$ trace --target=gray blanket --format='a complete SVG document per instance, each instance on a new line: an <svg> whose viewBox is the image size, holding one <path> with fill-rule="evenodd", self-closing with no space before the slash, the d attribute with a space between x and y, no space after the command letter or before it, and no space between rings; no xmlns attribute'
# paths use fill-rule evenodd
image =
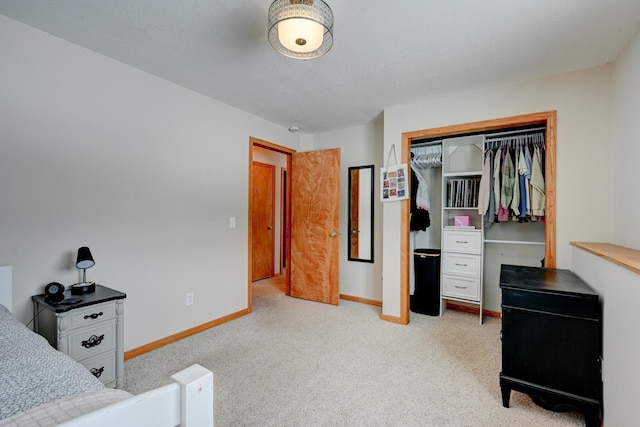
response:
<svg viewBox="0 0 640 427"><path fill-rule="evenodd" d="M52 348L44 338L28 329L13 316L6 307L0 304L0 420L14 414L54 400L84 392L105 389L104 385L83 366L66 355Z"/></svg>

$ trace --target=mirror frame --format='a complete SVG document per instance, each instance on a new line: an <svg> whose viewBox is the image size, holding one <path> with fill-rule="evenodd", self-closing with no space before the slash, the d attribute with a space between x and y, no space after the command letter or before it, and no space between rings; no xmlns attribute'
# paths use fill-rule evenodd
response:
<svg viewBox="0 0 640 427"><path fill-rule="evenodd" d="M350 167L348 169L348 210L347 225L348 229L347 235L348 261L354 261L372 263L374 262L374 192L375 172L374 165ZM352 233L351 218L352 208L353 210L352 201L352 172L358 170L362 170L367 169L371 171L370 193L369 191L370 199L370 210L371 214L370 221L371 226L370 229L370 253L368 258L354 257L352 253L351 237Z"/></svg>

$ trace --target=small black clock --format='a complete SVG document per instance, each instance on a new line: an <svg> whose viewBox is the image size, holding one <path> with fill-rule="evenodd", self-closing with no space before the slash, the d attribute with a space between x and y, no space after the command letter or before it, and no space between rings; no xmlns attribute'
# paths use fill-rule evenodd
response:
<svg viewBox="0 0 640 427"><path fill-rule="evenodd" d="M45 299L47 303L56 303L62 301L64 298L64 292L65 288L61 283L55 282L51 282L45 286L45 294L47 295Z"/></svg>

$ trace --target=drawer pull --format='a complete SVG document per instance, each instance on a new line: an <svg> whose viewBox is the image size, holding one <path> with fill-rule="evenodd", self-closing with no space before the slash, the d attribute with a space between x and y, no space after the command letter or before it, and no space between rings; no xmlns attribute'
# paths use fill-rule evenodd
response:
<svg viewBox="0 0 640 427"><path fill-rule="evenodd" d="M86 348L91 348L95 346L99 345L104 338L104 334L100 336L92 335L88 340L82 341L82 346Z"/></svg>
<svg viewBox="0 0 640 427"><path fill-rule="evenodd" d="M456 240L456 243L461 244L467 244L468 242L469 241L464 241Z"/></svg>
<svg viewBox="0 0 640 427"><path fill-rule="evenodd" d="M104 366L98 369L96 368L91 368L90 371L96 378L99 378L102 374L104 370Z"/></svg>
<svg viewBox="0 0 640 427"><path fill-rule="evenodd" d="M469 266L467 264L463 264L455 263L456 266L465 267Z"/></svg>
<svg viewBox="0 0 640 427"><path fill-rule="evenodd" d="M90 318L95 320L96 319L100 316L103 315L103 312L98 312L100 313L94 313L90 315L85 315L84 318L86 320Z"/></svg>
<svg viewBox="0 0 640 427"><path fill-rule="evenodd" d="M460 289L467 289L467 287L465 286L454 285L455 288Z"/></svg>

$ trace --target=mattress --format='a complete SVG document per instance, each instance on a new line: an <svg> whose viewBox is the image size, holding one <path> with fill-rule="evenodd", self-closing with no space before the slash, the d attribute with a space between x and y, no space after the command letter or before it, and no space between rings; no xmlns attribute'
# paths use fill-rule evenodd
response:
<svg viewBox="0 0 640 427"><path fill-rule="evenodd" d="M5 306L0 306L0 426L31 425L54 425L63 419L68 419L131 396L126 392L108 389L81 364L50 346L46 339L30 330L15 318ZM25 417L22 424L16 424L16 414L22 414L37 407L41 409L33 411L29 423ZM50 419L57 421L53 424L38 424L38 420L45 422Z"/></svg>

